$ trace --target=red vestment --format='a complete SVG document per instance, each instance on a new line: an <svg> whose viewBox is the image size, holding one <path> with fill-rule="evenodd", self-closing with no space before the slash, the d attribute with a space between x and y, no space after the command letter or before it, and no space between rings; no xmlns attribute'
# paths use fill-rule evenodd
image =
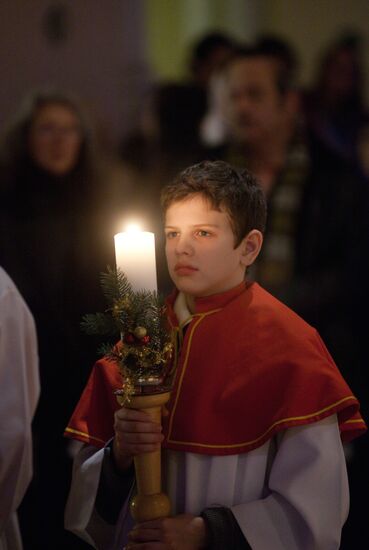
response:
<svg viewBox="0 0 369 550"><path fill-rule="evenodd" d="M292 311L255 283L243 284L222 294L196 299L196 311L186 329L179 357L174 386L169 404L169 415L163 419L165 439L162 446L175 450L215 455L226 455L242 453L260 446L277 432L295 426L313 423L333 414L337 414L343 441L348 441L366 430L365 424L359 413L359 403L343 379L317 332ZM95 364L88 383L64 434L99 447L114 435L113 416L118 407L112 391L122 385L117 365L102 359ZM182 331L173 310L174 294L168 301L169 319L173 328L181 336Z"/></svg>

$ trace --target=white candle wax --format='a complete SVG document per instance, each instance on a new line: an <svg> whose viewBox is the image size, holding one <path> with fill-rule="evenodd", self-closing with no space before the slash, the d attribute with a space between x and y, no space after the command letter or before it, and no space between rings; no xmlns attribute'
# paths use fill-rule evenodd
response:
<svg viewBox="0 0 369 550"><path fill-rule="evenodd" d="M149 232L131 231L119 233L114 236L115 246L116 265L127 277L134 291L142 290L157 291L156 259L155 256L155 241L154 234Z"/></svg>

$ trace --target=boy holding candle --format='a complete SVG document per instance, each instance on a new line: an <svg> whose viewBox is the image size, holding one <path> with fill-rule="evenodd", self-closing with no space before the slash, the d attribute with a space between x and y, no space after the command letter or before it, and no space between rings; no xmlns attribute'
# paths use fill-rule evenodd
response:
<svg viewBox="0 0 369 550"><path fill-rule="evenodd" d="M345 383L315 330L256 284L245 281L245 270L254 262L261 248L266 216L265 200L257 183L247 171L239 173L227 164L219 161L202 163L185 170L163 193L168 268L177 289L168 300L169 320L181 343L176 379L163 429L148 418L144 412L116 406L110 389L119 384L112 363L97 362L87 391L95 399L82 398L67 429L67 434L87 443L76 456L74 478L66 515L66 526L99 548L121 548L128 535L128 549L216 549L297 550L339 548L341 530L348 513L348 486L341 440L349 440L366 430L358 411L358 402ZM132 456L157 449L162 444L164 448L164 479L173 507L173 517L139 524L132 529L126 505L134 480ZM97 451L90 446L104 447Z"/></svg>

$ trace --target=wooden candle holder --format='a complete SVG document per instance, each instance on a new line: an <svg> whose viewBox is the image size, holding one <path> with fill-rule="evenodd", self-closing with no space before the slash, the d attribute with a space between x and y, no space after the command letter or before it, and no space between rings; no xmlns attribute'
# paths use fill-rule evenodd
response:
<svg viewBox="0 0 369 550"><path fill-rule="evenodd" d="M141 522L166 517L170 515L170 502L168 496L161 491L161 449L136 456L134 459L137 489L137 493L132 500L130 504L130 511L134 521ZM132 396L129 404L124 405L129 408L144 410L151 418L155 422L161 423L161 416L162 408L168 401L170 396L170 392Z"/></svg>

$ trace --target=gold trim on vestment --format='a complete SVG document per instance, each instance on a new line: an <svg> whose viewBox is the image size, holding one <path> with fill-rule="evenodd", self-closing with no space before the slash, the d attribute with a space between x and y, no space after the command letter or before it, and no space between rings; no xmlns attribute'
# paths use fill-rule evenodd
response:
<svg viewBox="0 0 369 550"><path fill-rule="evenodd" d="M291 417L279 420L275 422L260 436L253 440L234 444L224 444L220 445L196 443L196 442L179 441L171 439L171 435L174 417L180 394L180 392L184 376L187 368L193 335L199 323L208 315L221 309L216 309L202 314L198 314L199 318L193 326L189 335L189 339L186 351L186 354L179 382L175 401L170 418L167 441L174 444L205 448L222 448L227 449L251 446L266 437L268 433L272 431L277 426L284 423L297 422L310 419L316 416L321 415L345 402L350 400L357 401L354 396L348 396L318 411L306 415ZM365 424L363 421L358 419L359 420L349 420L344 423L361 423ZM325 414L324 417L329 416Z"/></svg>
<svg viewBox="0 0 369 550"><path fill-rule="evenodd" d="M65 429L65 433L66 432L82 436L99 442L105 445L106 441L103 440L94 436L88 434L68 427Z"/></svg>
<svg viewBox="0 0 369 550"><path fill-rule="evenodd" d="M168 442L181 445L188 445L205 448L222 448L226 449L250 446L260 441L271 431L277 426L284 423L294 422L302 420L306 420L322 414L336 407L345 401L352 400L357 401L354 396L348 396L316 412L301 416L291 417L279 420L272 424L262 435L255 439L250 441L233 444L223 444L219 445L211 444L206 444L191 442L177 441L168 438ZM349 420L343 423L344 424L350 422L364 422L360 420ZM290 426L292 427L297 427L298 425ZM326 414L323 418L327 416Z"/></svg>

